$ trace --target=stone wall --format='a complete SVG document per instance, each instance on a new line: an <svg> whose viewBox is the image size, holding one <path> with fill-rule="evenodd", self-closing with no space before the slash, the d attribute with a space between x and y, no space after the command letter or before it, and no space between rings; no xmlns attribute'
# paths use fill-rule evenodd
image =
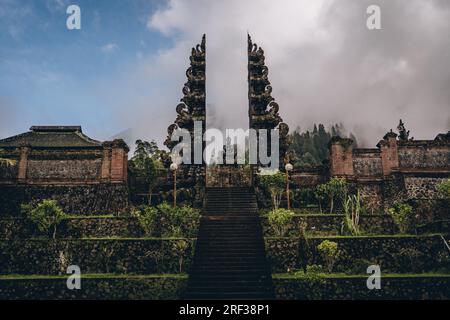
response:
<svg viewBox="0 0 450 320"><path fill-rule="evenodd" d="M180 299L185 291L187 284L187 275L152 275L144 276L140 275L136 276L130 275L106 276L82 275L81 286L81 290L68 290L66 282L68 277L18 277L0 278L0 300L6 300L27 299L34 300L55 299L62 300L60 299L117 300L171 300Z"/></svg>
<svg viewBox="0 0 450 320"><path fill-rule="evenodd" d="M379 149L354 149L353 152L353 171L355 176L360 177L381 177L383 173L382 170L382 163Z"/></svg>
<svg viewBox="0 0 450 320"><path fill-rule="evenodd" d="M179 273L179 258L183 256L183 272L187 271L190 265L196 241L189 239L158 239L150 238L124 239L60 239L55 241L47 239L17 240L0 240L0 274L7 275L11 274L34 275L38 274L45 275L55 275L66 274L66 270L69 265L78 265L83 273L112 273L125 274L132 273L139 274L162 273ZM188 247L181 253L177 248L177 241L187 241Z"/></svg>
<svg viewBox="0 0 450 320"><path fill-rule="evenodd" d="M341 253L334 267L334 272L344 272L352 269L355 262L364 261L368 264L379 264L383 273L407 273L412 272L416 273L438 271L449 267L448 252L440 236L362 236L360 237L308 237L307 246L297 238L265 238L266 254L271 265L273 273L282 273L300 269L302 265L325 265L323 258L316 248L322 241L327 240L337 242Z"/></svg>
<svg viewBox="0 0 450 320"><path fill-rule="evenodd" d="M74 181L82 179L91 180L95 180L100 174L102 159L87 159L85 160L28 160L27 177L32 180L69 180Z"/></svg>
<svg viewBox="0 0 450 320"><path fill-rule="evenodd" d="M410 141L406 142L400 142L398 146L398 151L399 167L406 169L419 169L446 170L450 169L450 146L446 145L438 145L434 144L430 141Z"/></svg>
<svg viewBox="0 0 450 320"><path fill-rule="evenodd" d="M288 276L290 275L276 275L273 280L277 299L288 300L316 300L320 299L333 300L364 300L368 299L372 300L385 299L418 300L431 299L435 300L442 299L446 300L450 299L450 278L448 275L444 276L406 276L382 275L382 286L380 290L369 290L366 283L368 279L366 275L347 277L343 276L339 277L328 276L316 279Z"/></svg>
<svg viewBox="0 0 450 320"><path fill-rule="evenodd" d="M376 149L359 149L353 148L353 140L334 137L330 143L330 177L344 177L350 182L354 190L358 189L365 200L365 205L373 211L385 210L397 201L415 201L416 206L422 205L418 202L439 199L440 196L437 191L437 185L450 177L450 133L438 135L434 140L408 141L397 140L397 135L391 131L386 134L378 144Z"/></svg>
<svg viewBox="0 0 450 320"><path fill-rule="evenodd" d="M67 214L77 215L119 214L128 211L128 188L126 184L116 184L100 183L98 184L76 185L0 185L0 216L16 216L20 215L20 206L24 203L36 203L44 199L56 199L58 203Z"/></svg>
<svg viewBox="0 0 450 320"><path fill-rule="evenodd" d="M303 225L307 234L312 235L337 235L341 234L341 229L344 218L343 214L305 214L301 215L295 215L287 228L286 236L292 236L296 237L300 236L301 226ZM360 230L365 234L393 234L399 232L390 215L372 215L366 214L360 216ZM272 236L277 236L268 222L268 218L262 215L261 220L264 235L269 237Z"/></svg>

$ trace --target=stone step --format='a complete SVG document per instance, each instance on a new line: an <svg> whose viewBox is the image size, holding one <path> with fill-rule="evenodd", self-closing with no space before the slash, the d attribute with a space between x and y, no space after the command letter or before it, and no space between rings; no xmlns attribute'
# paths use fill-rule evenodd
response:
<svg viewBox="0 0 450 320"><path fill-rule="evenodd" d="M259 299L270 298L274 296L270 270L266 259L263 236L257 209L256 197L251 188L206 188L206 199L198 234L193 264L190 272L186 297L194 299Z"/></svg>

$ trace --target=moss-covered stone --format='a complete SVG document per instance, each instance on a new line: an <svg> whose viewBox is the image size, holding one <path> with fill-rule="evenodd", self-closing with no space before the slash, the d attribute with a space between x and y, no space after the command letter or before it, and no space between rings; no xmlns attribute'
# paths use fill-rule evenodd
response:
<svg viewBox="0 0 450 320"><path fill-rule="evenodd" d="M326 265L316 247L323 241L327 239L338 243L340 254L335 265L336 270L342 272L351 269L358 260L364 260L371 264L380 265L382 271L403 273L414 272L425 272L449 269L448 252L440 236L397 236L321 237L308 238L305 243L301 238L265 238L266 252L273 272L283 272L298 269L303 265L311 265L315 264Z"/></svg>
<svg viewBox="0 0 450 320"><path fill-rule="evenodd" d="M192 258L196 240L179 238L167 239L145 238L131 239L103 239L53 240L45 239L0 241L0 274L37 274L52 275L65 274L68 265L78 265L83 273L111 273L124 274L135 273L139 274L158 273L179 273L179 257L183 257L182 271L188 270ZM179 253L176 245L178 241L187 241L188 245L185 252Z"/></svg>
<svg viewBox="0 0 450 320"><path fill-rule="evenodd" d="M272 276L277 299L303 299L312 300L325 299L329 300L374 299L450 299L450 274L440 275L423 275L419 274L415 275L382 275L381 280L381 289L368 290L366 283L368 276L327 276L318 278L314 277L296 277L281 274Z"/></svg>
<svg viewBox="0 0 450 320"><path fill-rule="evenodd" d="M82 276L80 290L69 290L66 284L67 276L52 277L46 276L16 276L0 277L0 299L4 300L11 299L118 299L131 299L135 300L144 299L148 299L157 300L162 299L166 300L179 299L182 295L185 289L187 282L187 278L186 274L180 275L118 275L120 276L108 275L95 274Z"/></svg>

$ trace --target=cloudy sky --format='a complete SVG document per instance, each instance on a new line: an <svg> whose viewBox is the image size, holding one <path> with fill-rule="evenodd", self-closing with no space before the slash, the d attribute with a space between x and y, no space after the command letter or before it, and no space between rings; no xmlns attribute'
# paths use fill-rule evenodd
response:
<svg viewBox="0 0 450 320"><path fill-rule="evenodd" d="M199 42L203 33L207 33L207 84L208 126L223 128L244 127L248 124L246 34L250 33L255 41L264 48L274 97L280 105L281 115L291 127L309 128L315 121L329 125L339 121L352 130L364 145L374 146L386 131L396 127L399 118L403 119L416 139L434 138L437 133L450 130L450 1L446 0L225 0L122 1L118 0L75 1L63 0L0 0L0 137L26 131L33 124L80 124L85 132L96 139L107 139L124 131L133 138L164 140L167 126L175 119L175 107L180 99L191 47ZM81 9L82 30L66 30L66 9L69 4L78 4ZM381 7L381 30L368 30L366 26L367 8L371 3Z"/></svg>

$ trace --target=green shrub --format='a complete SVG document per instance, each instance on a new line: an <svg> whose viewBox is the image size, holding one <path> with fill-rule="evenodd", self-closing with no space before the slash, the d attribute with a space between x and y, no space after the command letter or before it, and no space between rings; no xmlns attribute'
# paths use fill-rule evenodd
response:
<svg viewBox="0 0 450 320"><path fill-rule="evenodd" d="M22 213L30 219L35 224L40 232L50 233L52 229L52 238L55 239L56 237L57 226L61 223L61 221L68 217L59 206L55 200L43 200L34 206L29 204L21 206Z"/></svg>
<svg viewBox="0 0 450 320"><path fill-rule="evenodd" d="M181 236L188 237L195 236L200 222L200 214L199 210L198 210L186 205L179 207L175 207L165 202L157 206L157 208L161 214L161 235L164 237L177 237ZM177 227L181 228L178 231Z"/></svg>
<svg viewBox="0 0 450 320"><path fill-rule="evenodd" d="M305 272L312 274L324 274L325 272L322 265L308 265L306 268L307 271Z"/></svg>
<svg viewBox="0 0 450 320"><path fill-rule="evenodd" d="M284 209L278 209L271 211L268 215L268 222L275 232L276 236L284 236L287 232L289 226L292 221L294 214L292 211Z"/></svg>
<svg viewBox="0 0 450 320"><path fill-rule="evenodd" d="M351 267L344 270L345 273L350 275L357 274L366 274L367 270L367 268L371 265L376 264L371 262L365 259L355 259L352 263Z"/></svg>
<svg viewBox="0 0 450 320"><path fill-rule="evenodd" d="M159 218L158 211L155 207L148 206L146 205L142 205L137 208L137 210L133 211L132 214L133 217L136 217L146 236L150 236L155 234L155 231L157 227Z"/></svg>
<svg viewBox="0 0 450 320"><path fill-rule="evenodd" d="M331 273L333 270L334 265L338 258L340 254L340 252L338 248L338 244L335 242L327 240L323 240L317 247L317 249L320 254L324 260L327 266L327 270Z"/></svg>
<svg viewBox="0 0 450 320"><path fill-rule="evenodd" d="M411 223L413 211L413 207L408 204L400 202L396 202L388 211L390 215L391 215L394 222L398 227L401 233L405 233L409 230Z"/></svg>
<svg viewBox="0 0 450 320"><path fill-rule="evenodd" d="M260 178L261 185L268 190L271 196L272 204L274 210L278 209L280 204L282 195L285 191L286 187L286 180L285 174L280 172L273 174L261 175Z"/></svg>
<svg viewBox="0 0 450 320"><path fill-rule="evenodd" d="M450 199L450 179L448 179L438 184L437 188L442 197L446 199Z"/></svg>
<svg viewBox="0 0 450 320"><path fill-rule="evenodd" d="M324 277L325 273L321 265L308 265L306 268L306 273L302 272L303 271L296 272L296 275L301 276L304 284L305 289L300 298L303 299L317 300L322 299L323 295L323 287L326 282L323 277Z"/></svg>

